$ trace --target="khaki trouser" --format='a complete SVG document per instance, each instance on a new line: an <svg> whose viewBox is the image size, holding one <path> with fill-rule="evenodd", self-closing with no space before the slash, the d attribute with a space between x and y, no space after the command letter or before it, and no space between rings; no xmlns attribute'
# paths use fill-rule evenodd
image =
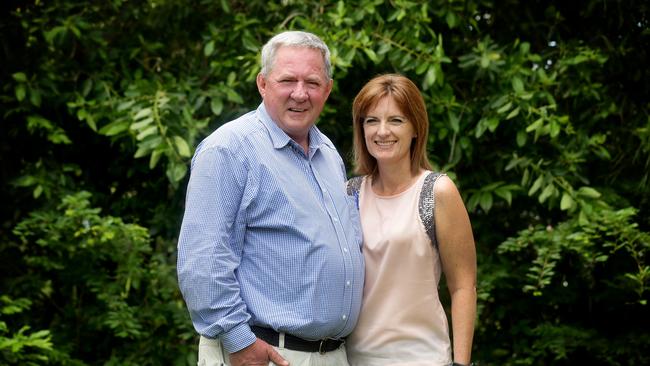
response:
<svg viewBox="0 0 650 366"><path fill-rule="evenodd" d="M286 359L290 364L290 366L349 366L345 349L343 344L336 350L322 354L289 350L283 347L283 336L281 339L279 347L274 347L282 357ZM201 336L199 344L198 361L198 366L225 366L229 365L229 354L222 346L221 342L217 339L211 339ZM268 366L275 366L272 362Z"/></svg>

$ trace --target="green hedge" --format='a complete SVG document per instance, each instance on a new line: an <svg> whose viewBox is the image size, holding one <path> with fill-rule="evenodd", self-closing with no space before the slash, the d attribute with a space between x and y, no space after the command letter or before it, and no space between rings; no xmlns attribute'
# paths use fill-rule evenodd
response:
<svg viewBox="0 0 650 366"><path fill-rule="evenodd" d="M260 47L278 30L302 29L317 33L331 46L335 86L319 123L349 162L351 150L351 100L365 81L382 72L401 72L414 80L422 89L430 117L429 154L437 169L444 170L458 183L471 216L479 258L479 307L473 357L485 365L563 365L579 361L599 365L648 364L650 355L643 351L650 336L648 319L650 156L648 4L642 1L589 0L584 2L456 0L266 1L250 0L47 1L4 2L0 25L0 111L4 119L0 135L1 210L0 215L0 364L195 365L197 341L175 281L175 253L190 159L197 142L220 125L261 102L254 83Z"/></svg>

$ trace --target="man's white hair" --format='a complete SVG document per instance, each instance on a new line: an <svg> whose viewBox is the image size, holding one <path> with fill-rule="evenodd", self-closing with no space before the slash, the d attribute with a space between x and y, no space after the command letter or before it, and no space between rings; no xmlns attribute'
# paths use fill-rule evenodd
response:
<svg viewBox="0 0 650 366"><path fill-rule="evenodd" d="M263 46L261 54L261 74L267 76L271 71L275 62L278 49L283 46L300 47L312 48L318 50L322 55L327 77L330 79L332 78L332 69L330 59L330 51L326 44L317 36L311 33L300 31L285 31L274 36Z"/></svg>

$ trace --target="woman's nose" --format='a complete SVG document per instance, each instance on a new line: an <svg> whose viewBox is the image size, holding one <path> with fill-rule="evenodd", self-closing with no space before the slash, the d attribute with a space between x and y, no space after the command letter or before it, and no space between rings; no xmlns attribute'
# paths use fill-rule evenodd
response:
<svg viewBox="0 0 650 366"><path fill-rule="evenodd" d="M385 121L381 121L378 126L378 128L377 133L380 135L385 135L389 133L389 131L387 123Z"/></svg>

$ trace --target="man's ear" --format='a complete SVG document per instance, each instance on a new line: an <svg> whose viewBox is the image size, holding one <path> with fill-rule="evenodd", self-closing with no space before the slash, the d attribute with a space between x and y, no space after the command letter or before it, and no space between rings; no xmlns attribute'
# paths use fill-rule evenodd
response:
<svg viewBox="0 0 650 366"><path fill-rule="evenodd" d="M258 90L263 99L265 97L267 82L264 76L260 73L259 73L256 78L256 82Z"/></svg>
<svg viewBox="0 0 650 366"><path fill-rule="evenodd" d="M327 92L327 98L328 98L330 94L333 87L333 81L334 81L333 79L329 79L329 81L326 88Z"/></svg>

